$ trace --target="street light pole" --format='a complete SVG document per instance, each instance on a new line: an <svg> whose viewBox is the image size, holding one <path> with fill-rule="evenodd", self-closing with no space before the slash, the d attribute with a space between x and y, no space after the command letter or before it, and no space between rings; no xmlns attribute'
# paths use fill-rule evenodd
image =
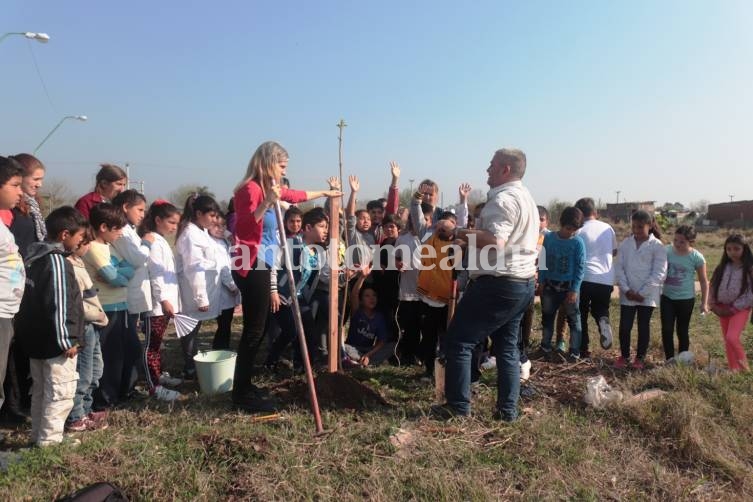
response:
<svg viewBox="0 0 753 502"><path fill-rule="evenodd" d="M47 135L39 144L34 150L33 153L36 153L42 146L54 133L62 124L65 120L72 119L78 120L83 122L88 120L88 117L84 115L78 115L74 116L70 115L62 118L57 124Z"/></svg>
<svg viewBox="0 0 753 502"><path fill-rule="evenodd" d="M26 38L31 40L35 40L41 43L47 43L50 39L49 35L45 33L25 32L9 32L0 36L0 42L4 41L8 37L13 35L22 36Z"/></svg>
<svg viewBox="0 0 753 502"><path fill-rule="evenodd" d="M410 187L410 191L412 197L413 194L413 186L415 179L411 178L410 180L409 178Z"/></svg>

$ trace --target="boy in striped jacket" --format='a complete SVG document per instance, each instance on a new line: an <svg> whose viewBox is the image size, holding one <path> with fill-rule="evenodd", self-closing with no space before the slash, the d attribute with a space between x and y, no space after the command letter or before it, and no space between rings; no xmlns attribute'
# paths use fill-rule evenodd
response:
<svg viewBox="0 0 753 502"><path fill-rule="evenodd" d="M19 339L30 358L32 381L32 430L31 439L38 447L62 442L65 421L73 406L78 377L77 369L77 351L83 342L84 314L81 292L77 283L73 266L66 258L83 240L87 222L77 210L68 205L54 210L45 221L49 240L32 244L29 248L26 259L26 286L16 321L17 328L28 335Z"/></svg>

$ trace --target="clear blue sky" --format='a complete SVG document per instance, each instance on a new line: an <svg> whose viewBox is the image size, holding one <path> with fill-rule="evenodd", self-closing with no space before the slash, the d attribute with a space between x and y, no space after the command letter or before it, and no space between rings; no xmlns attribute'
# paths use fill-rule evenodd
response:
<svg viewBox="0 0 753 502"><path fill-rule="evenodd" d="M440 183L447 203L455 200L456 186L464 180L486 191L484 171L495 148L514 145L528 152L526 181L538 202L587 196L612 201L621 189L621 198L688 202L753 198L750 139L753 110L753 1L476 1L285 2L279 1L133 1L129 2L6 0L0 9L0 31L43 31L53 38L46 46L14 36L0 44L3 73L0 154L30 151L64 114L87 114L88 123L67 121L38 153L53 178L68 178L77 194L89 190L99 162L131 163L132 179L144 179L148 198L166 194L182 183L205 184L226 199L260 141L278 139L290 152L289 174L295 188L323 188L326 176L337 174L337 120L345 118L345 172L361 175L365 197L381 195L389 181L388 160L397 159L403 167L403 186L412 178L432 177ZM49 101L37 75L30 45L49 92Z"/></svg>

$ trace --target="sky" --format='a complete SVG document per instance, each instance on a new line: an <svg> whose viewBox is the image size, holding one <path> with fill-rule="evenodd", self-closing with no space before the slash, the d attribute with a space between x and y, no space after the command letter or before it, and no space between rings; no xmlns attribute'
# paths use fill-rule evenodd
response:
<svg viewBox="0 0 753 502"><path fill-rule="evenodd" d="M76 195L90 191L99 162L129 163L132 181L143 181L147 198L165 196L183 184L207 185L220 199L227 199L257 146L268 139L280 142L290 153L288 175L295 189L324 189L326 177L338 174L338 121L344 118L344 174L360 176L363 200L382 195L389 183L389 160L401 163L403 189L427 177L439 182L445 205L455 202L460 182L487 191L485 170L495 150L509 145L525 150L529 163L524 181L539 204L588 196L606 202L638 200L693 202L753 199L751 128L753 117L753 3L746 0L529 1L279 1L132 1L128 2L5 0L0 4L0 32L34 31L48 33L52 39L45 45L12 35L0 43L1 87L0 155L31 151L64 115L88 115L88 122L66 121L37 153L52 179L66 180Z"/></svg>

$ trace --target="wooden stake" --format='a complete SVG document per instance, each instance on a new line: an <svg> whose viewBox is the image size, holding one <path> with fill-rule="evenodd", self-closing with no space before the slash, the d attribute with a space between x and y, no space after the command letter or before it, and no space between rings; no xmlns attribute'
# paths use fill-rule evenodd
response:
<svg viewBox="0 0 753 502"><path fill-rule="evenodd" d="M339 254L340 232L340 214L341 202L339 198L330 198L330 239L329 256L331 268L329 291L329 327L328 368L329 372L337 372L341 367L341 347L344 340L343 333L345 306L347 299L347 281L346 285L342 308L338 309L339 299ZM347 125L342 118L337 125L339 130L338 143L339 178L341 190L344 192L345 187L343 177L343 130ZM349 244L346 229L344 241L346 248Z"/></svg>

